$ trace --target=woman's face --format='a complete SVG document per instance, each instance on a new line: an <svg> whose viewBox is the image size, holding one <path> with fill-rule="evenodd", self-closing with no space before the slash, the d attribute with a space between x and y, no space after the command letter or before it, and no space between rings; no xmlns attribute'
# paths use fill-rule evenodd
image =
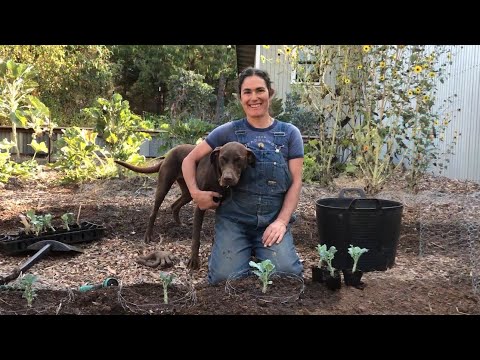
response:
<svg viewBox="0 0 480 360"><path fill-rule="evenodd" d="M252 76L246 77L244 81L241 86L241 95L240 99L244 111L249 118L259 118L263 117L268 114L269 105L270 101L269 93L265 82L262 78L254 75Z"/></svg>

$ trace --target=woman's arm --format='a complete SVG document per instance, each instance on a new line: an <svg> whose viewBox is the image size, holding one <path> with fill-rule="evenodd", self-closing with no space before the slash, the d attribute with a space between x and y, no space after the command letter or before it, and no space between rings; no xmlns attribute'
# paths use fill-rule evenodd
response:
<svg viewBox="0 0 480 360"><path fill-rule="evenodd" d="M296 158L288 161L289 168L292 178L292 183L285 196L281 210L276 220L268 226L263 235L262 239L265 246L270 246L276 243L280 243L282 240L291 217L297 206L299 201L302 185L302 180L303 158Z"/></svg>
<svg viewBox="0 0 480 360"><path fill-rule="evenodd" d="M214 202L212 197L221 197L220 193L209 191L201 191L198 187L196 180L196 170L198 162L205 156L212 152L212 149L205 140L203 141L195 147L186 157L183 161L182 166L182 170L183 176L192 198L196 205L202 210L218 208L220 202Z"/></svg>

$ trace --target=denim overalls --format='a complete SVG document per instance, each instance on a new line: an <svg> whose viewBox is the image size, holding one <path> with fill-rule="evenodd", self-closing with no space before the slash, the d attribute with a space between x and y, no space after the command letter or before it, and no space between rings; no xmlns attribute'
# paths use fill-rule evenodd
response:
<svg viewBox="0 0 480 360"><path fill-rule="evenodd" d="M247 167L237 185L233 187L216 211L215 228L215 239L209 261L209 268L208 281L212 284L225 280L230 276L238 275L252 268L248 264L251 258L252 252L259 261L270 259L276 266L275 271L300 275L303 269L294 246L290 226L288 226L282 241L270 247L263 247L262 238L265 228L275 220L282 206L285 194L291 184L291 177L288 166L280 149L286 145L285 124L277 121L277 125L269 131L273 132L274 138L273 144L269 142L247 143L245 124L241 121L234 121L234 127L237 141L244 144L255 153L256 159L255 167Z"/></svg>

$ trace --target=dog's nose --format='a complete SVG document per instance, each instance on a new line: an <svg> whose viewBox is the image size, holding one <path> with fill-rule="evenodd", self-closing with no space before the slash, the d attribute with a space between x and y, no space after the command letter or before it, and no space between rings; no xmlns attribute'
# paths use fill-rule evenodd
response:
<svg viewBox="0 0 480 360"><path fill-rule="evenodd" d="M233 176L230 174L224 174L222 177L222 184L220 185L226 186L230 186L235 185L235 181Z"/></svg>

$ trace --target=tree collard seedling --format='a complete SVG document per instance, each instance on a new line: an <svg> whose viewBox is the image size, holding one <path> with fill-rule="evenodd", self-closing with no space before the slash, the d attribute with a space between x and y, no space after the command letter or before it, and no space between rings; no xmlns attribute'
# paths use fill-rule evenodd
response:
<svg viewBox="0 0 480 360"><path fill-rule="evenodd" d="M355 272L356 270L358 261L360 257L363 253L368 252L368 249L366 248L361 248L357 246L354 247L351 243L349 249L348 247L348 252L352 258L353 259L353 263L352 272Z"/></svg>
<svg viewBox="0 0 480 360"><path fill-rule="evenodd" d="M254 274L258 276L261 281L263 286L262 289L262 293L266 293L268 285L273 283L270 279L269 281L270 276L274 273L275 265L268 259L266 259L259 263L255 263L254 261L250 261L249 264L252 267L258 269L253 271Z"/></svg>
<svg viewBox="0 0 480 360"><path fill-rule="evenodd" d="M52 224L53 216L50 214L40 215L36 215L34 209L26 211L26 216L22 214L19 215L21 221L24 226L24 230L25 234L34 234L37 236L48 229L52 230L54 233L56 230ZM75 224L74 214L69 212L62 215L61 217L64 227L67 231L71 231L69 225Z"/></svg>
<svg viewBox="0 0 480 360"><path fill-rule="evenodd" d="M162 281L164 297L164 303L167 304L168 304L168 287L173 280L174 276L174 274L169 274L161 272L160 275L160 277Z"/></svg>
<svg viewBox="0 0 480 360"><path fill-rule="evenodd" d="M69 225L73 225L75 222L75 218L73 213L69 212L62 215L61 218L64 224L65 229L68 231L70 230L70 229Z"/></svg>
<svg viewBox="0 0 480 360"><path fill-rule="evenodd" d="M331 246L328 251L327 249L326 251L326 244L322 244L324 245L317 245L317 250L320 257L319 264L319 268L324 260L331 275L333 278L335 269L332 265L332 261L334 258L335 254L337 250L335 246Z"/></svg>
<svg viewBox="0 0 480 360"><path fill-rule="evenodd" d="M21 279L20 282L20 286L24 291L22 295L22 297L26 299L28 307L32 307L32 304L34 299L37 295L35 289L33 285L37 280L37 276L30 274L24 274Z"/></svg>

